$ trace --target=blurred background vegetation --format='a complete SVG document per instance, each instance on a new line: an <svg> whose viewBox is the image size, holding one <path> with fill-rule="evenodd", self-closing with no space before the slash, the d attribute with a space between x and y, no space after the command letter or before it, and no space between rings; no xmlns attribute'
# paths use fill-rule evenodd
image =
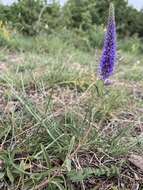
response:
<svg viewBox="0 0 143 190"><path fill-rule="evenodd" d="M13 45L19 47L19 41L10 43L10 35L13 41L15 36L20 34L34 38L38 36L45 36L45 39L50 39L56 36L61 42L65 42L73 46L73 47L88 51L94 48L98 48L102 47L103 41L103 36L105 32L106 20L108 13L108 7L111 0L72 0L68 0L62 7L58 0L54 0L50 1L50 3L45 0L19 0L11 5L6 5L0 4L0 43L2 46L5 42L9 46ZM143 39L143 10L138 10L128 5L128 2L125 0L113 0L116 10L116 15L117 29L119 41L119 47L125 51L127 51L135 53L139 52L139 53L143 52L142 37Z"/></svg>

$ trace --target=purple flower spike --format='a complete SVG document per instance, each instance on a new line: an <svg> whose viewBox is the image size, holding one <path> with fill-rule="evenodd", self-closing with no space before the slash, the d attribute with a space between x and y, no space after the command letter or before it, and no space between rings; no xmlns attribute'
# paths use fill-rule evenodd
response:
<svg viewBox="0 0 143 190"><path fill-rule="evenodd" d="M116 30L115 17L114 10L114 6L111 2L109 10L108 24L107 27L107 31L105 35L105 38L103 50L101 59L99 71L101 79L104 81L106 81L113 73L116 60Z"/></svg>

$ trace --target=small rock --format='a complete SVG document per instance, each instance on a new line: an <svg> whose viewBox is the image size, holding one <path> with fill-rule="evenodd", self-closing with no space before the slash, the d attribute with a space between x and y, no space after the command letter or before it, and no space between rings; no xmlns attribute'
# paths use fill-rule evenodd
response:
<svg viewBox="0 0 143 190"><path fill-rule="evenodd" d="M132 156L131 154L128 160L134 165L138 168L143 172L143 157L141 156L136 155L132 154Z"/></svg>
<svg viewBox="0 0 143 190"><path fill-rule="evenodd" d="M5 108L5 113L7 113L7 114L15 112L20 110L20 107L19 102L11 101L9 102L8 102Z"/></svg>

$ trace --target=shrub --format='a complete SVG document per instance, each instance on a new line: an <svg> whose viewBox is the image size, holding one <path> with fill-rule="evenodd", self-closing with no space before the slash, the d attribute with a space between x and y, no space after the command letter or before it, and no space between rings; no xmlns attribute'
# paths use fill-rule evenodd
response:
<svg viewBox="0 0 143 190"><path fill-rule="evenodd" d="M7 45L7 44L10 39L10 35L11 37L10 31L8 29L8 25L4 23L1 21L0 22L0 45L2 46Z"/></svg>
<svg viewBox="0 0 143 190"><path fill-rule="evenodd" d="M143 49L142 40L140 38L139 39L137 35L135 35L131 38L126 38L122 40L122 38L119 42L119 48L122 50L127 52L136 54L143 53Z"/></svg>

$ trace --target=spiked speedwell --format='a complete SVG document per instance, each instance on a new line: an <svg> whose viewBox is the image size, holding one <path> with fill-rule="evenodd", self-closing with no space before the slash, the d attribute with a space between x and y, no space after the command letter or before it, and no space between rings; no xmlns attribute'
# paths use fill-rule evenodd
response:
<svg viewBox="0 0 143 190"><path fill-rule="evenodd" d="M105 36L104 45L101 59L100 66L99 70L101 79L106 82L108 79L113 73L116 60L116 30L115 17L114 10L114 6L112 3L110 4L109 13L107 29Z"/></svg>

